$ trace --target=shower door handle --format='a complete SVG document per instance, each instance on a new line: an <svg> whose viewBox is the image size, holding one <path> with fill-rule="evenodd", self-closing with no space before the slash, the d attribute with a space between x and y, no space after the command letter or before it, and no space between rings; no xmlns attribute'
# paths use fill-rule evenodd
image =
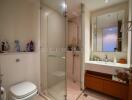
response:
<svg viewBox="0 0 132 100"><path fill-rule="evenodd" d="M2 99L1 96L2 92L1 94L1 91L2 79L3 74L0 74L0 100Z"/></svg>
<svg viewBox="0 0 132 100"><path fill-rule="evenodd" d="M1 86L3 74L0 74L0 86Z"/></svg>

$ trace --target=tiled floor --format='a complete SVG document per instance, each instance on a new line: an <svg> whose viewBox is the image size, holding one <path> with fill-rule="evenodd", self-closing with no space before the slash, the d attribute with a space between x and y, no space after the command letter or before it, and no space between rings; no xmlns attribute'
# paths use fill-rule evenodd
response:
<svg viewBox="0 0 132 100"><path fill-rule="evenodd" d="M80 96L78 94L79 98L74 98L77 97L77 94L74 94L75 93L74 91L71 91L74 92L72 96L67 98L67 100L117 100L117 99L111 97L106 95L107 95L101 94L94 91L91 91L91 90L87 91L87 93L88 95L87 96L86 95L84 95L84 93L81 94ZM40 96L36 96L33 100L46 100ZM72 97L73 96L73 97Z"/></svg>
<svg viewBox="0 0 132 100"><path fill-rule="evenodd" d="M74 83L72 80L68 80L67 83L67 100L76 100L76 99L81 93L80 88L80 84L77 82Z"/></svg>
<svg viewBox="0 0 132 100"><path fill-rule="evenodd" d="M68 80L67 89L67 100L118 100L114 98L100 93L90 90L89 90L86 92L87 96L84 96L84 92L83 94L81 90L80 91L80 87L79 83L75 83L71 80Z"/></svg>
<svg viewBox="0 0 132 100"><path fill-rule="evenodd" d="M87 96L83 94L81 90L80 92L80 87L79 83L74 83L73 81L69 80L67 82L67 100L118 100L116 99L111 97L97 92L90 90L89 90L86 92L84 93L87 94ZM65 85L64 82L60 82L60 83L49 89L50 94L54 97L56 97L56 100L64 100L64 93L65 95L64 89L63 89ZM38 96L33 99L34 100L46 100L40 96Z"/></svg>
<svg viewBox="0 0 132 100"><path fill-rule="evenodd" d="M50 88L49 89L48 91L49 95L53 97L54 99L59 100L64 100L65 98L64 94L65 95L66 94L65 89L66 91L65 86L65 81L63 81L59 82L58 84L56 84Z"/></svg>
<svg viewBox="0 0 132 100"><path fill-rule="evenodd" d="M33 100L46 100L40 96L36 96Z"/></svg>
<svg viewBox="0 0 132 100"><path fill-rule="evenodd" d="M84 94L83 94L77 99L78 98L75 99L74 97L72 98L67 98L67 100L69 100L118 100L109 96L104 95L99 93L97 93L93 91L88 91L88 96L84 96ZM40 96L36 96L33 100L46 100Z"/></svg>
<svg viewBox="0 0 132 100"><path fill-rule="evenodd" d="M110 96L99 93L91 90L88 90L85 94L86 94L88 95L84 95L84 93L83 93L79 96L80 97L75 100L118 100Z"/></svg>

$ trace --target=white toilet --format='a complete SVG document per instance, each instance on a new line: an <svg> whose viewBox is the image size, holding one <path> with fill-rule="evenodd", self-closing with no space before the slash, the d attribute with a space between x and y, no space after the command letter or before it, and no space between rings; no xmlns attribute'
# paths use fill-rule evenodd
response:
<svg viewBox="0 0 132 100"><path fill-rule="evenodd" d="M0 100L6 100L6 92L4 88L4 87L1 86L1 96Z"/></svg>
<svg viewBox="0 0 132 100"><path fill-rule="evenodd" d="M33 97L36 96L38 91L36 85L30 82L21 82L23 83L19 83L13 86L11 86L10 91L11 96L10 94L10 96L11 100L32 100Z"/></svg>

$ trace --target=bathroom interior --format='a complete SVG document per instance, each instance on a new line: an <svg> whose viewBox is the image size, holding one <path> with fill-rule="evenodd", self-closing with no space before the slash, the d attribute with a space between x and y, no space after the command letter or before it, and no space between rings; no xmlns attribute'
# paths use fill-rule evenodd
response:
<svg viewBox="0 0 132 100"><path fill-rule="evenodd" d="M0 88L0 100L132 100L132 0L0 0Z"/></svg>

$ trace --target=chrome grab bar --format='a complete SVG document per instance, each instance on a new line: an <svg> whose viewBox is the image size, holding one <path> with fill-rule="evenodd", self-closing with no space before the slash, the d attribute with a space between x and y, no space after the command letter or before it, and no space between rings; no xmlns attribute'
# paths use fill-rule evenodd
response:
<svg viewBox="0 0 132 100"><path fill-rule="evenodd" d="M1 65L0 67L0 100L2 99L1 96L2 92L1 91L2 79L3 74L1 74Z"/></svg>
<svg viewBox="0 0 132 100"><path fill-rule="evenodd" d="M61 56L53 55L48 55L48 57L54 57L65 60L65 56Z"/></svg>
<svg viewBox="0 0 132 100"><path fill-rule="evenodd" d="M2 79L3 74L0 74L0 100L2 99L1 96L2 92L1 91Z"/></svg>

